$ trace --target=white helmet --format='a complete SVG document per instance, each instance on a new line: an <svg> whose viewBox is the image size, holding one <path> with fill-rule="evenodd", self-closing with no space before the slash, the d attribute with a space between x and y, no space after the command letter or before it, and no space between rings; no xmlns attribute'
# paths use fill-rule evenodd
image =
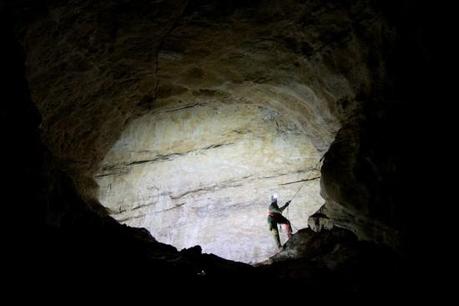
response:
<svg viewBox="0 0 459 306"><path fill-rule="evenodd" d="M279 194L275 193L271 195L271 202L273 202L277 201L278 197L278 195Z"/></svg>

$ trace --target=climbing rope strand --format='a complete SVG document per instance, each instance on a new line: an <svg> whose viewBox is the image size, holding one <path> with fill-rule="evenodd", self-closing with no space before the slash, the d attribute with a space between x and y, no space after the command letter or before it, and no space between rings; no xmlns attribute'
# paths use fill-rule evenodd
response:
<svg viewBox="0 0 459 306"><path fill-rule="evenodd" d="M303 183L290 200L291 203L295 198L297 194L298 194L308 181L308 179L306 179L304 183L303 181ZM289 218L289 210L290 206L291 205L287 206L287 215Z"/></svg>
<svg viewBox="0 0 459 306"><path fill-rule="evenodd" d="M293 200L301 190L306 184L308 182L312 179L312 170L311 172L307 178L303 180L305 181L303 183L291 199L290 201L294 201ZM318 167L321 162L321 160L319 160L316 164L313 169L318 169Z"/></svg>
<svg viewBox="0 0 459 306"><path fill-rule="evenodd" d="M297 195L306 184L306 183L310 181L312 177L310 172L310 174L301 185L300 187L293 196L290 201L290 202L294 200ZM316 164L314 168L314 169L318 169L319 164L322 162L323 156ZM289 210L290 206L288 206L287 209L287 216L290 221L290 219ZM295 226L291 223L291 226L296 230L297 230Z"/></svg>
<svg viewBox="0 0 459 306"><path fill-rule="evenodd" d="M303 181L303 183L291 199L290 201L294 201L292 200L295 199L296 196L306 184L309 180L308 178L307 181L306 179L304 183Z"/></svg>

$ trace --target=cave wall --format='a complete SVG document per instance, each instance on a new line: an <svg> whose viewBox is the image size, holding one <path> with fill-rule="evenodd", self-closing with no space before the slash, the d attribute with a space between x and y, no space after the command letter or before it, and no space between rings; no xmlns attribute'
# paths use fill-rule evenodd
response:
<svg viewBox="0 0 459 306"><path fill-rule="evenodd" d="M9 266L3 273L10 281L5 287L15 291L20 286L21 290L35 293L34 301L44 298L49 301L50 293L74 296L77 291L79 295L105 293L110 288L121 288L133 291L134 286L128 279L150 279L146 286L166 287L172 282L183 289L196 282L223 280L232 282L244 275L244 279L253 280L258 277L251 266L231 262L212 255L202 255L199 247L178 252L174 247L157 242L145 229L132 228L119 223L82 197L68 173L62 170L58 161L43 143L40 134L41 117L36 106L32 101L26 78L25 55L22 48L14 34L14 10L0 2L0 36L3 46L0 51L2 85L0 95L3 102L0 106L1 130L5 147L0 156L8 161L3 169L3 174L9 178L2 183L2 203L11 203L4 211L21 217L21 225L8 218L3 223L6 235L3 241L5 260ZM116 269L123 262L129 262L129 268ZM139 290L143 285L135 282L135 290ZM95 289L90 292L82 287Z"/></svg>
<svg viewBox="0 0 459 306"><path fill-rule="evenodd" d="M161 108L132 122L106 156L96 177L97 182L100 187L98 197L102 204L110 209L116 219L131 226L145 227L160 241L182 248L199 244L204 252L213 253L225 258L247 262L258 262L271 256L276 249L274 242L267 228L266 213L271 194L278 193L281 202L286 202L301 188L290 208L286 213L296 228L305 228L308 216L317 211L323 203L319 189L320 170L319 165L320 154L309 139L303 128L292 121L288 113L277 112L267 106L229 101L222 102L217 99L199 97L199 104L192 102L191 107L176 105Z"/></svg>
<svg viewBox="0 0 459 306"><path fill-rule="evenodd" d="M70 11L62 2L49 2L43 12L26 22L21 31L27 57L28 77L33 97L43 115L43 136L50 149L73 176L81 193L93 198L97 193L97 186L91 181L103 159L133 119L162 107L172 106L181 101L202 101L195 96L210 94L243 98L260 95L263 100L286 100L283 90L303 98L312 91L319 104L296 105L297 114L303 114L315 108L320 109L302 119L308 135L318 152L325 153L338 128L342 127L324 160L322 172L322 194L327 202L323 210L337 225L351 229L362 238L371 239L396 245L398 232L403 222L397 197L398 158L396 150L389 149L401 144L404 135L397 133L400 121L396 114L404 97L398 77L405 55L398 45L403 36L398 30L397 17L391 13L392 6L373 1L340 2L258 1L243 3L204 1L126 2L110 1L99 4L79 0Z"/></svg>
<svg viewBox="0 0 459 306"><path fill-rule="evenodd" d="M157 81L156 77L157 51L164 35L168 32L183 8L183 1L169 1L154 5L147 1L137 1L134 5L120 1L106 1L98 3L91 1L82 1L72 4L70 10L67 2L51 1L44 4L31 4L31 16L24 13L27 20L27 28L19 28L27 58L27 74L33 98L43 116L42 133L45 142L66 171L71 174L83 195L92 198L96 187L93 183L92 172L106 152L117 138L130 118L134 118L150 108L156 94Z"/></svg>
<svg viewBox="0 0 459 306"><path fill-rule="evenodd" d="M342 121L342 127L324 158L322 170L321 191L326 203L321 212L331 218L336 225L352 230L361 238L388 244L401 252L413 252L414 245L423 245L423 237L429 233L421 234L429 207L438 201L431 198L430 190L434 189L426 179L432 171L421 166L429 157L435 156L430 147L425 145L425 138L435 138L442 133L433 132L430 128L439 124L435 118L441 118L434 114L436 107L431 107L432 100L440 103L441 99L437 96L441 74L437 61L443 54L441 49L444 25L438 20L444 7L436 7L413 1L405 1L398 5L391 2L378 4L380 13L389 27L374 39L368 42L374 52L368 62L374 85L371 92L361 97L361 107L355 117ZM433 122L426 125L427 118L432 118Z"/></svg>

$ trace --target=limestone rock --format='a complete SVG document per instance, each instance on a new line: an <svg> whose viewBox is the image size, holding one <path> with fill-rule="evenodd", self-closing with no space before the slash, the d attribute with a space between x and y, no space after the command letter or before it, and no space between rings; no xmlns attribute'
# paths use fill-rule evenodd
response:
<svg viewBox="0 0 459 306"><path fill-rule="evenodd" d="M324 230L324 229L329 230L333 228L333 221L324 214L319 212L316 212L308 218L308 224L309 228L316 232L318 232Z"/></svg>
<svg viewBox="0 0 459 306"><path fill-rule="evenodd" d="M84 0L76 2L48 1L37 15L22 24L21 37L27 57L27 74L32 96L43 117L42 134L44 141L64 169L71 175L86 202L100 200L120 222L147 228L161 241L177 241L178 247L189 247L197 243L198 236L205 240L204 252L215 252L225 246L224 256L245 261L267 258L271 239L265 229L263 211L270 193L275 190L287 201L304 179L318 178L319 158L328 151L322 171L321 186L312 180L292 206L290 219L298 227L307 227L307 219L324 203L317 192L320 188L326 201L324 212L334 223L351 230L362 238L397 244L397 226L392 213L397 209L390 186L382 184L395 176L396 161L373 152L386 152L385 137L364 120L379 122L385 105L378 102L391 88L385 63L396 41L396 31L377 4L366 0L352 2L294 1L257 1L247 4L224 1L113 1L97 2ZM250 255L233 248L239 239L239 247L253 246ZM208 238L209 227L225 236ZM384 116L384 127L390 127L390 116ZM252 235L264 247L260 249L253 243Z"/></svg>
<svg viewBox="0 0 459 306"><path fill-rule="evenodd" d="M255 262L268 258L276 248L267 227L266 216L271 194L275 192L280 195L280 201L286 202L301 188L286 214L297 228L307 227L307 217L319 208L323 203L319 193L319 152L304 133L303 128L290 121L288 112L281 113L267 107L246 103L242 104L230 101L223 103L213 98L201 98L191 107L164 107L133 121L123 133L118 141L104 158L96 178L100 187L98 197L117 220L132 226L147 228L158 241L174 245L180 249L199 244L205 252L240 261Z"/></svg>

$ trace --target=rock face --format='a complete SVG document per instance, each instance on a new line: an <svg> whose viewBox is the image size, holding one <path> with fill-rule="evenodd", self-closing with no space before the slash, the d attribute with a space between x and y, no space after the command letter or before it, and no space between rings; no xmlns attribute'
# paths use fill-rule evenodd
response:
<svg viewBox="0 0 459 306"><path fill-rule="evenodd" d="M98 197L102 204L110 208L117 219L131 225L147 227L159 240L184 248L199 243L205 251L236 260L257 261L265 258L273 252L273 241L266 229L265 212L271 192L278 192L285 201L300 188L303 180L319 179L317 171L320 157L327 149L340 125L340 120L347 117L355 107L353 98L355 94L349 79L324 59L320 50L332 42L314 38L321 33L324 20L311 19L308 27L302 24L306 8L293 3L274 11L266 10L261 6L237 7L221 14L220 7L214 3L203 5L191 3L174 27L163 39L157 58L157 89L155 103L152 110L129 125L105 157L95 175L100 188ZM359 61L367 55L358 51L361 42L350 33L337 33L336 40L345 39L338 35L350 35L350 42L345 41L337 56L353 58L352 64L340 61L347 73L353 73L351 82L357 82L360 90L366 90L370 81L365 63ZM308 183L294 203L288 216L297 228L307 227L307 217L321 206L322 200L317 193L319 186L317 181ZM334 22L346 24L351 20L344 18ZM343 105L337 105L339 101L348 101ZM255 18L247 18L254 13ZM331 13L330 18L338 17Z"/></svg>
<svg viewBox="0 0 459 306"><path fill-rule="evenodd" d="M384 6L372 1L278 1L274 0L260 1L108 1L97 3L82 0L74 2L51 1L36 14L20 24L19 31L26 51L28 74L32 96L43 116L42 130L44 140L63 168L71 175L84 198L93 202L101 201L118 220L137 226L145 226L163 241L175 241L181 247L204 241L204 251L216 252L226 245L221 255L245 261L267 257L269 237L265 230L264 211L271 192L276 190L285 201L296 191L301 180L319 177L317 162L326 151L320 189L326 203L322 211L333 223L351 230L361 238L397 245L400 216L395 196L397 153L388 149L392 144L383 132L395 118L387 100L397 96L394 85L399 62L391 61L398 37L396 26ZM308 182L289 212L293 225L307 226L307 218L322 204L316 180ZM252 246L250 253L237 251L235 240L243 247ZM254 236L266 248L258 249L251 240ZM221 236L209 237L209 227ZM397 128L392 128L389 135L397 137Z"/></svg>
<svg viewBox="0 0 459 306"><path fill-rule="evenodd" d="M91 1L79 1L69 10L70 3L54 1L36 9L38 16L30 17L32 21L24 32L24 45L27 55L27 74L33 98L43 116L42 135L44 140L65 170L74 178L82 194L87 198L92 198L96 187L92 181L93 172L102 158L119 136L129 120L141 114L150 108L156 95L157 87L157 51L162 40L184 8L184 1L167 1L154 5L149 1L138 1L134 4L128 2L115 0L98 3Z"/></svg>
<svg viewBox="0 0 459 306"><path fill-rule="evenodd" d="M440 76L429 53L440 44L432 15L433 4L412 13L405 11L414 1L217 1L106 1L102 4L91 1L21 1L0 2L1 73L5 74L2 83L0 109L5 183L2 198L6 216L21 216L21 224L14 218L4 218L7 223L5 254L14 268L8 279L32 280L33 290L43 284L48 292L59 289L59 285L82 292L81 284L105 293L114 291L100 289L101 284L134 284L137 293L145 292L151 298L152 282L147 282L148 290L139 290L139 279L158 279L176 292L195 283L201 289L228 279L232 290L236 284L252 290L254 284L262 284L262 296L274 284L285 284L290 294L279 295L283 301L292 297L330 299L330 293L341 300L347 293L361 298L366 293L371 301L392 295L397 282L410 299L419 294L429 263L439 270L438 262L429 252L445 257L438 250L439 235L433 236L432 226L412 226L413 215L420 210L420 186L409 190L407 177L400 176L408 158L413 158L426 148L426 133L419 133L420 125L431 129L432 121L419 117L420 102L427 102L424 112L447 108L437 107L438 95L446 87L433 79ZM181 169L168 165L182 176L171 176L161 170L161 163L191 159L220 162L218 156L228 157L232 146L247 145L247 138L271 152L279 148L304 150L317 157L327 151L321 171L321 193L327 203L309 218L311 228L298 231L281 252L258 268L202 254L199 247L178 251L173 247L159 243L147 231L118 223L97 205L97 197L110 196L110 182L126 192L130 187L115 178L151 178L149 165L172 187L163 201L154 203L179 211L167 197L196 197L187 212L206 204L203 193L216 200L223 190L205 189L186 194L175 192L187 183ZM415 261L409 282L398 276L396 255L378 244L357 240L363 238L396 246L400 236L422 239L422 251L406 257ZM41 127L46 146L41 141L39 134L40 116L30 98L21 51L13 36L13 21L4 9L16 6L37 4L36 8L21 10L11 16L27 18L14 24L26 49L28 76L33 97L44 117ZM286 181L292 179L294 168L310 164L306 157L292 160L289 155L278 156L287 168ZM156 121L166 131L179 129L184 134L175 143L164 143L156 133ZM245 187L235 183L220 171L209 174L227 189ZM213 140L203 147L201 139L179 124L195 125L199 120L198 131ZM245 120L258 122L247 134L234 135L233 123L238 127ZM227 63L221 54L206 51L215 49L232 51L247 48ZM202 113L211 114L231 128L215 131L210 118L199 118ZM154 137L145 137L143 127L155 126ZM133 157L127 157L130 147L140 151L145 145L153 152L133 152ZM217 116L219 108L233 112L231 118ZM281 115L262 120L265 109ZM415 181L426 180L430 189L433 176L421 175ZM96 175L104 189L99 192L92 180ZM224 133L232 142L221 142L216 133ZM417 117L419 125L408 125L405 119ZM201 209L206 213L198 221L217 212ZM224 214L225 204L218 206L220 217ZM131 200L143 201L134 194L127 194ZM217 38L206 31L207 27L219 34ZM265 138L256 138L256 131L263 131ZM300 287L293 291L289 279ZM139 186L148 188L148 183L139 180ZM282 176L271 180L283 184ZM297 139L297 129L306 136ZM238 167L233 179L240 180ZM277 164L269 171L280 172ZM416 290L413 294L406 288L411 286ZM265 181L258 176L257 185Z"/></svg>
<svg viewBox="0 0 459 306"><path fill-rule="evenodd" d="M3 199L11 203L12 213L22 215L24 224L15 227L7 221L3 224L11 229L4 245L9 251L5 254L14 271L5 271L5 275L12 279L19 276L29 279L30 283L23 283L24 288L38 290L51 287L62 292L76 288L84 281L86 285L101 288L122 285L125 290L131 287L127 280L154 278L161 281L159 285L163 284L187 287L194 283L221 280L232 282L244 275L244 279L251 281L260 279L254 268L245 264L232 262L213 255L202 254L199 247L186 249L179 252L172 246L159 243L144 229L133 228L120 224L109 216L103 215L82 199L69 176L59 169L53 157L42 143L39 134L40 116L30 97L25 78L24 59L20 45L14 38L9 12L0 4L0 37L4 44L0 54L1 72L7 82L0 92L3 103L0 105L1 123L1 131L7 131L8 126L15 126L14 133L5 133L3 139L5 145L12 149L3 151L9 161L2 170L11 179L4 182ZM122 262L129 262L129 269L113 269ZM139 290L140 283L135 282L135 290ZM43 274L47 277L46 281L42 280ZM151 287L151 281L147 286Z"/></svg>
<svg viewBox="0 0 459 306"><path fill-rule="evenodd" d="M278 193L281 201L287 201L301 188L286 215L297 228L305 228L308 216L315 212L323 203L319 190L320 173L318 166L320 155L305 133L305 128L290 119L290 113L277 111L264 104L234 102L233 98L221 101L219 97L196 97L191 105L174 105L158 108L153 112L133 121L122 134L120 138L106 156L96 177L99 187L99 199L104 206L108 207L116 219L131 226L145 227L160 241L182 248L199 244L205 252L216 254L225 258L247 262L256 262L268 258L275 250L275 244L267 227L266 214L271 194Z"/></svg>

